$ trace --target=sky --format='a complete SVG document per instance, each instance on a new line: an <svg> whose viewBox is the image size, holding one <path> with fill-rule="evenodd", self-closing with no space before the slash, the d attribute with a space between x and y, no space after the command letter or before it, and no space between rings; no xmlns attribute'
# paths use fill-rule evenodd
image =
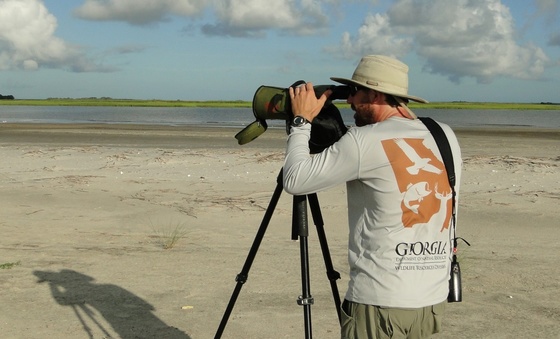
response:
<svg viewBox="0 0 560 339"><path fill-rule="evenodd" d="M123 99L196 100L251 100L260 85L286 88L298 80L310 81L317 85L334 84L329 77L350 77L362 56L372 54L390 55L409 65L409 94L433 101L520 102L560 102L560 0L294 0L0 0L0 94L13 95L18 99L107 97Z"/></svg>

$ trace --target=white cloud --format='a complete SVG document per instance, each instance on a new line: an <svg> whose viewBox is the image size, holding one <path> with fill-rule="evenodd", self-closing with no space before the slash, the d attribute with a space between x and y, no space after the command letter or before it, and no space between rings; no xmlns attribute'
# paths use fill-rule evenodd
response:
<svg viewBox="0 0 560 339"><path fill-rule="evenodd" d="M29 59L30 60L24 60L23 63L23 68L26 70L37 70L39 67L39 63L38 65L37 61Z"/></svg>
<svg viewBox="0 0 560 339"><path fill-rule="evenodd" d="M451 80L457 82L464 77L474 77L479 83L487 83L499 76L506 76L525 79L535 79L541 77L549 60L541 48L531 45L521 45L517 43L513 19L507 7L502 4L500 0L434 0L430 1L410 0L396 0L386 14L370 14L355 37L346 32L339 47L330 49L331 52L348 57L373 53L390 54L400 58L413 51L425 60L424 70L429 72L446 76Z"/></svg>
<svg viewBox="0 0 560 339"><path fill-rule="evenodd" d="M359 28L357 37L353 37L347 32L343 34L341 45L336 48L328 48L327 50L347 58L351 58L358 56L377 53L396 57L402 56L408 53L412 48L413 38L397 34L390 25L390 20L387 15L377 14L369 14L365 19L364 24Z"/></svg>
<svg viewBox="0 0 560 339"><path fill-rule="evenodd" d="M329 1L303 0L287 0L279 1L257 0L221 0L215 2L215 12L219 22L214 25L206 25L202 28L205 34L219 34L235 36L244 36L263 35L268 29L276 29L298 35L309 35L321 32L328 26L329 17L323 12Z"/></svg>
<svg viewBox="0 0 560 339"><path fill-rule="evenodd" d="M189 17L198 15L207 7L208 1L202 0L86 0L83 4L74 11L75 15L83 19L99 21L123 21L133 25L144 25L167 20L168 15L172 14Z"/></svg>
<svg viewBox="0 0 560 339"><path fill-rule="evenodd" d="M337 0L284 0L280 1L260 0L132 0L86 0L83 4L75 10L74 14L82 19L100 21L122 21L134 25L147 25L168 20L169 16L180 16L188 18L194 18L199 16L206 10L211 11L215 14L217 21L212 24L206 24L202 26L202 33L209 35L219 35L245 37L263 36L268 29L278 29L301 35L314 34L323 30L328 24L329 17L322 11L324 6L332 5Z"/></svg>
<svg viewBox="0 0 560 339"><path fill-rule="evenodd" d="M57 20L46 8L41 0L2 0L0 4L0 70L15 69L35 70L41 67L58 68L63 68L78 72L91 71L107 71L90 62L77 47L72 46L54 35L57 27Z"/></svg>

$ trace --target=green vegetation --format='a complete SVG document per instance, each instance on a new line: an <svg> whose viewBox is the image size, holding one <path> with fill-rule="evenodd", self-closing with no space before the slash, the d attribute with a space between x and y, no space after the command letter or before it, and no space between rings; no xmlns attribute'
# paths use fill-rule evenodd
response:
<svg viewBox="0 0 560 339"><path fill-rule="evenodd" d="M550 103L504 103L482 102L438 102L422 104L410 102L410 108L419 108L442 109L460 109L483 110L560 110L560 104Z"/></svg>
<svg viewBox="0 0 560 339"><path fill-rule="evenodd" d="M177 223L174 227L163 229L165 230L153 228L155 227L152 223L152 228L154 231L157 244L164 249L170 249L174 248L179 240L187 235L187 231L185 229L185 225L181 223Z"/></svg>
<svg viewBox="0 0 560 339"><path fill-rule="evenodd" d="M0 105L38 106L102 106L125 107L251 107L251 103L243 101L184 101L178 100L174 101L170 100L142 100L122 99L100 98L91 98L71 99L67 98L63 99L54 98L50 99L27 99L5 100L0 100Z"/></svg>
<svg viewBox="0 0 560 339"><path fill-rule="evenodd" d="M126 107L206 107L229 108L251 108L252 104L250 101L208 101L156 100L143 100L100 98L82 98L78 99L64 98L52 98L50 99L30 99L0 100L0 105L59 106L103 106ZM560 104L556 103L504 103L482 102L471 102L456 101L452 102L434 102L426 104L410 103L410 108L443 109L464 109L497 110L560 110ZM350 106L342 101L336 101L336 105L341 108L347 108Z"/></svg>
<svg viewBox="0 0 560 339"><path fill-rule="evenodd" d="M20 263L18 260L18 262L14 262L8 263L0 264L0 269L10 269L21 264Z"/></svg>
<svg viewBox="0 0 560 339"><path fill-rule="evenodd" d="M482 110L560 110L560 104L548 103L504 103L482 102L432 102L425 104L410 102L409 107L412 109L459 109ZM346 104L337 104L338 107L350 107Z"/></svg>

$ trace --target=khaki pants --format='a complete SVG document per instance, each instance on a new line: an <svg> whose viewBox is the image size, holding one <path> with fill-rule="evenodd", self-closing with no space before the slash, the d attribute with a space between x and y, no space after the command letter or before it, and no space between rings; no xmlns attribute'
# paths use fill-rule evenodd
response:
<svg viewBox="0 0 560 339"><path fill-rule="evenodd" d="M417 339L430 338L432 334L441 332L441 320L445 307L446 301L435 305L416 309L392 308L367 305L352 302L345 300L342 306L341 319L341 339L384 339L388 338L409 339Z"/></svg>

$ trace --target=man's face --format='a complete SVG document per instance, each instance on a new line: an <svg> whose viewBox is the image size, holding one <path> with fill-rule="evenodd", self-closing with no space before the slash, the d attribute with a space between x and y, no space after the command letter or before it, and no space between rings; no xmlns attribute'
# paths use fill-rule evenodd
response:
<svg viewBox="0 0 560 339"><path fill-rule="evenodd" d="M354 117L356 126L360 127L366 125L375 123L375 115L374 106L372 103L372 96L374 96L374 91L363 87L357 87L350 95L347 100L347 103L351 105L352 110L355 111Z"/></svg>

